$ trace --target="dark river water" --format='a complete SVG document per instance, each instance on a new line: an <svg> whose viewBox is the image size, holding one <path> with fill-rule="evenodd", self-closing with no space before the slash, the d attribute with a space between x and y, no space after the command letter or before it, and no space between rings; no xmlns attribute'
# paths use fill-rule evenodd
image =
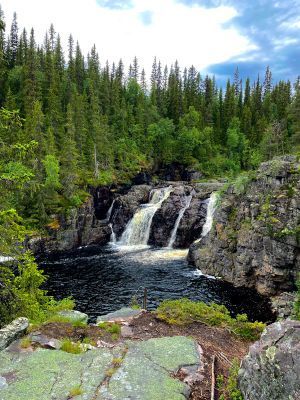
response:
<svg viewBox="0 0 300 400"><path fill-rule="evenodd" d="M272 316L268 302L254 291L246 289L238 289L229 284L203 276L192 266L187 263L184 251L145 249L134 248L129 250L110 246L102 248L84 248L59 257L41 261L40 265L48 276L46 287L49 293L58 299L71 295L75 300L77 309L88 314L93 321L98 315L107 313L129 305L134 295L142 302L144 286L148 290L148 309L155 309L162 300L186 297L192 300L201 300L207 303L212 302L226 305L233 315L240 313L246 313L251 320L271 321Z"/></svg>

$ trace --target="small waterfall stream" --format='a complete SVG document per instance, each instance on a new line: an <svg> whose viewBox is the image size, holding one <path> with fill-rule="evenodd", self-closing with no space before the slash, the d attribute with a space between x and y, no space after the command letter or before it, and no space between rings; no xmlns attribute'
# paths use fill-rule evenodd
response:
<svg viewBox="0 0 300 400"><path fill-rule="evenodd" d="M173 248L174 243L176 239L177 231L182 218L185 212L189 207L192 199L192 194L190 195L185 197L184 199L185 203L179 212L178 216L175 223L173 230L172 230L170 239L167 247L169 248Z"/></svg>
<svg viewBox="0 0 300 400"><path fill-rule="evenodd" d="M143 245L147 245L150 233L151 226L152 220L156 211L160 208L162 204L169 196L173 190L171 186L166 188L161 188L152 190L150 197L150 202L147 204L143 204L136 212L133 217L129 222L118 243L118 244L123 245L130 246Z"/></svg>
<svg viewBox="0 0 300 400"><path fill-rule="evenodd" d="M209 199L208 203L206 219L205 223L202 229L202 231L201 238L205 237L210 231L212 227L213 222L213 218L216 207L217 199L218 198L217 193L212 193Z"/></svg>
<svg viewBox="0 0 300 400"><path fill-rule="evenodd" d="M107 210L107 214L105 220L109 222L110 220L114 205L115 201L115 199L114 199L108 211Z"/></svg>

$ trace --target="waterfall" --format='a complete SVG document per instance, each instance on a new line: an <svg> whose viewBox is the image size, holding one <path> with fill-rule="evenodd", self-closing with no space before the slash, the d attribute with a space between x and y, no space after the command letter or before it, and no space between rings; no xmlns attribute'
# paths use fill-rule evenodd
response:
<svg viewBox="0 0 300 400"><path fill-rule="evenodd" d="M207 211L205 224L203 226L202 230L201 237L194 242L196 243L200 242L202 238L206 236L210 231L212 227L213 221L213 216L216 209L216 205L218 197L217 193L212 193L208 201Z"/></svg>
<svg viewBox="0 0 300 400"><path fill-rule="evenodd" d="M109 227L111 228L111 232L110 243L112 244L116 244L117 240L116 239L116 234L114 233L112 224L110 222Z"/></svg>
<svg viewBox="0 0 300 400"><path fill-rule="evenodd" d="M201 237L205 237L210 231L212 227L213 221L213 217L216 207L217 199L218 197L216 193L212 193L209 199L207 210L206 220L204 225L202 229L202 232Z"/></svg>
<svg viewBox="0 0 300 400"><path fill-rule="evenodd" d="M133 217L129 222L118 244L125 245L147 245L150 233L151 226L152 220L156 211L160 208L162 204L169 196L172 191L172 186L165 188L161 188L152 190L150 196L150 202L147 204L143 204L136 212Z"/></svg>
<svg viewBox="0 0 300 400"><path fill-rule="evenodd" d="M108 211L107 212L106 218L105 219L106 221L110 221L111 216L113 209L115 201L115 199L114 199Z"/></svg>
<svg viewBox="0 0 300 400"><path fill-rule="evenodd" d="M168 243L168 248L173 248L174 243L176 239L177 231L181 220L185 212L189 207L192 199L192 194L190 195L185 197L185 204L180 210L177 218L173 229L171 235L170 239Z"/></svg>

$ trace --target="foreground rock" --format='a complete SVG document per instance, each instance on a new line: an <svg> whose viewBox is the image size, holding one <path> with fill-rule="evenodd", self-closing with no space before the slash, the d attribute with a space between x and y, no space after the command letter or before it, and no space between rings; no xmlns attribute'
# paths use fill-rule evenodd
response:
<svg viewBox="0 0 300 400"><path fill-rule="evenodd" d="M0 330L0 350L4 349L11 343L15 340L19 338L24 334L27 329L29 325L29 322L27 318L20 317L12 322L8 325L1 329Z"/></svg>
<svg viewBox="0 0 300 400"><path fill-rule="evenodd" d="M173 377L183 366L188 373L186 380L189 384L201 379L202 361L197 345L193 340L185 337L177 336L149 340L142 342L129 342L112 349L102 348L94 349L82 354L71 354L58 350L38 349L34 351L30 350L19 350L14 346L0 353L0 398L7 400L47 400L51 399L60 400L65 400L73 397L72 393L77 392L76 399L93 400L122 400L126 399L147 400L182 400L188 398L190 391L189 385ZM113 361L118 359L118 365Z"/></svg>
<svg viewBox="0 0 300 400"><path fill-rule="evenodd" d="M239 385L245 400L296 400L300 399L300 321L285 320L281 322L277 322L269 326L258 342L251 346L248 356L243 360L241 369L239 373Z"/></svg>
<svg viewBox="0 0 300 400"><path fill-rule="evenodd" d="M241 182L235 187L230 187L222 198L221 203L214 216L214 225L209 235L200 242L193 245L190 250L189 260L200 269L203 273L220 277L239 286L255 287L259 293L271 296L295 289L295 282L300 269L300 253L299 249L300 231L300 164L294 156L286 156L262 164L254 179L248 182Z"/></svg>

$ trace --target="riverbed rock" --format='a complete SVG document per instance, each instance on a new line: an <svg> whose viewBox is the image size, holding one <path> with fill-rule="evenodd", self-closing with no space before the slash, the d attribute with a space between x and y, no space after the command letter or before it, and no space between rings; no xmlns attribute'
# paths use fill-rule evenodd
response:
<svg viewBox="0 0 300 400"><path fill-rule="evenodd" d="M300 164L294 156L285 156L262 164L255 176L241 182L237 185L230 186L223 196L214 216L214 223L210 233L199 242L191 246L188 259L204 273L220 277L238 286L246 286L255 288L259 293L269 296L274 296L286 291L291 291L295 289L295 281L300 269L299 235L300 229Z"/></svg>
<svg viewBox="0 0 300 400"><path fill-rule="evenodd" d="M125 229L127 224L133 216L135 212L138 208L140 204L143 204L148 202L150 194L152 187L148 185L138 185L132 187L127 194L117 196L113 207L111 220L116 237L119 238Z"/></svg>
<svg viewBox="0 0 300 400"><path fill-rule="evenodd" d="M240 388L245 400L298 400L300 396L300 321L286 320L285 321L277 322L267 327L260 340L250 347L249 353L242 362L238 380Z"/></svg>
<svg viewBox="0 0 300 400"><path fill-rule="evenodd" d="M16 319L6 326L1 329L0 330L0 350L1 350L7 347L15 340L23 336L27 329L29 325L29 322L27 318L21 317Z"/></svg>
<svg viewBox="0 0 300 400"><path fill-rule="evenodd" d="M12 347L0 352L0 399L11 400L47 400L51 399L64 400L72 397L72 391L81 390L76 398L84 400L122 400L131 398L138 400L183 400L189 397L190 385L173 377L182 368L188 369L191 381L186 376L187 382L192 382L198 379L202 379L203 362L201 353L196 342L188 337L175 336L153 339L139 342L131 341L117 347L92 349L87 352L79 354L71 354L59 350L39 349L19 349ZM117 358L121 364L116 368L113 362Z"/></svg>

